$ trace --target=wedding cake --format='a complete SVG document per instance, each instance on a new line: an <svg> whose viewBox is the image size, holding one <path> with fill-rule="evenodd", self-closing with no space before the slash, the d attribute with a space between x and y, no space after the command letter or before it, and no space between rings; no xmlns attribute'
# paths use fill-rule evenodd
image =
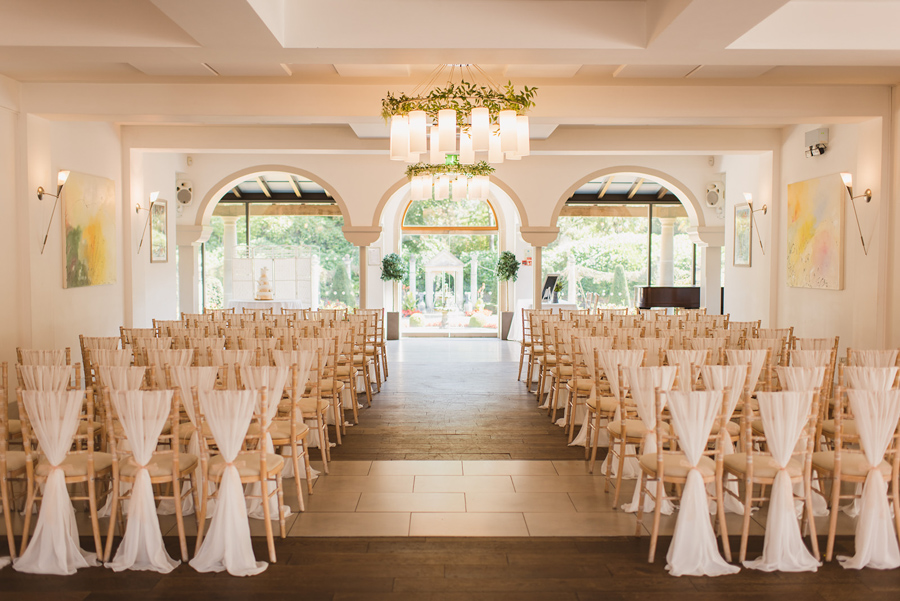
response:
<svg viewBox="0 0 900 601"><path fill-rule="evenodd" d="M255 299L258 300L273 300L273 289L269 280L266 267L262 267L260 276L257 283L257 291Z"/></svg>

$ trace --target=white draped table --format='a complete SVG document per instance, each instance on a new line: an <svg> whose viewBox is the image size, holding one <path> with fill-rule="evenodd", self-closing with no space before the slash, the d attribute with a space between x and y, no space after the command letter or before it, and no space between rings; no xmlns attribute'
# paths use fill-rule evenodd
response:
<svg viewBox="0 0 900 601"><path fill-rule="evenodd" d="M301 309L306 308L300 300L296 299L274 300L243 300L237 299L235 300L229 300L226 304L228 309L233 309L238 312L245 308L252 309L267 309L271 308L278 312L283 308L290 309Z"/></svg>
<svg viewBox="0 0 900 601"><path fill-rule="evenodd" d="M524 310L533 308L533 301L529 300L517 300L512 323L508 335L508 340L521 341L523 336L522 327L522 315ZM576 303L561 302L563 303L542 303L542 308L546 309L550 309L557 314L560 310L567 309L575 310L579 308Z"/></svg>

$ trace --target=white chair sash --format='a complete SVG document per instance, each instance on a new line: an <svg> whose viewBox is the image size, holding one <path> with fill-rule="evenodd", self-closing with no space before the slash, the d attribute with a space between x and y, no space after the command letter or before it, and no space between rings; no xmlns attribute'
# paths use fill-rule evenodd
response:
<svg viewBox="0 0 900 601"><path fill-rule="evenodd" d="M892 569L900 567L900 550L887 498L887 485L878 467L882 462L900 418L900 390L874 391L848 390L847 394L859 433L862 448L869 467L860 501L860 511L855 534L855 555L851 557L838 556L838 560L845 569L860 569L867 567L878 569Z"/></svg>
<svg viewBox="0 0 900 601"><path fill-rule="evenodd" d="M666 569L672 576L715 576L738 573L740 569L727 563L719 553L709 516L706 490L703 483L703 478L696 467L708 442L710 434L723 402L723 393L719 391L697 391L693 392L671 391L667 393L669 410L672 417L672 426L679 439L680 446L690 466L682 494L679 512L667 557Z"/></svg>
<svg viewBox="0 0 900 601"><path fill-rule="evenodd" d="M64 392L71 383L73 370L73 366L65 365L18 365L17 369L22 378L25 390L31 390L48 392L55 391Z"/></svg>
<svg viewBox="0 0 900 601"><path fill-rule="evenodd" d="M664 367L623 367L623 374L629 386L640 419L647 431L641 444L639 454L651 453L655 454L657 445L657 419L655 397L655 390L670 391L674 385L678 370L677 366L666 366ZM640 506L640 487L636 487L631 502L623 505L622 510L629 513L636 513ZM661 513L668 515L674 512L674 505L668 500L662 500ZM648 494L645 498L644 511L649 512L654 511L654 501Z"/></svg>
<svg viewBox="0 0 900 601"><path fill-rule="evenodd" d="M91 349L90 354L90 358L93 365L106 366L131 366L133 358L133 353L129 350L92 349Z"/></svg>
<svg viewBox="0 0 900 601"><path fill-rule="evenodd" d="M112 337L82 337L82 343L84 348L92 351L91 355L93 358L93 351L102 349L107 350L114 350L119 348L119 344L122 340L117 335Z"/></svg>
<svg viewBox="0 0 900 601"><path fill-rule="evenodd" d="M898 371L898 367L873 367L849 366L844 368L843 372L848 388L862 390L889 390L893 387L896 377Z"/></svg>
<svg viewBox="0 0 900 601"><path fill-rule="evenodd" d="M768 354L767 349L745 350L738 350L730 349L725 351L728 364L733 365L750 365L750 372L748 376L749 384L749 389L751 394L755 391Z"/></svg>
<svg viewBox="0 0 900 601"><path fill-rule="evenodd" d="M134 479L129 505L125 533L114 558L107 566L117 572L128 569L169 573L181 563L171 558L165 549L156 512L156 506L150 476L146 467L151 460L163 427L172 410L173 390L141 391L130 390L111 392L110 397L131 448L133 459L139 467Z"/></svg>
<svg viewBox="0 0 900 601"><path fill-rule="evenodd" d="M775 371L779 381L783 389L789 391L819 391L823 386L826 373L826 367L822 366L810 367L802 367L796 366L790 367L776 366Z"/></svg>
<svg viewBox="0 0 900 601"><path fill-rule="evenodd" d="M631 366L635 367L640 366L644 358L645 350L626 350L614 349L598 351L598 358L599 366L605 374L614 398L618 404L621 397L621 388L618 376L618 369L620 365L624 367ZM640 472L638 460L634 457L627 457L625 463L622 476L623 479L636 479ZM584 420L584 425L578 436L569 446L576 446L581 440L581 447L591 444L587 439L587 421L590 415L586 414ZM611 475L617 475L618 467L617 462L610 462L608 454L600 468L603 474L609 468ZM626 454L635 455L635 450L632 445L626 445ZM614 419L619 419L619 411L617 407Z"/></svg>
<svg viewBox="0 0 900 601"><path fill-rule="evenodd" d="M137 367L114 366L102 365L97 367L97 376L101 385L109 388L114 391L135 390L140 389L144 379L146 368L141 366Z"/></svg>
<svg viewBox="0 0 900 601"><path fill-rule="evenodd" d="M217 366L234 365L241 366L250 365L255 355L255 350L233 350L211 349L210 355L213 365Z"/></svg>
<svg viewBox="0 0 900 601"><path fill-rule="evenodd" d="M147 349L147 360L148 366L155 366L156 384L158 388L163 389L167 387L165 368L166 365L173 366L190 366L193 360L193 349Z"/></svg>
<svg viewBox="0 0 900 601"><path fill-rule="evenodd" d="M18 571L39 574L72 575L77 569L97 565L96 554L85 552L80 548L74 510L66 486L64 472L59 466L65 459L78 428L80 414L84 399L84 392L80 390L54 392L22 391L22 398L32 427L51 469L44 486L43 497L35 531L24 553L12 566Z"/></svg>
<svg viewBox="0 0 900 601"><path fill-rule="evenodd" d="M257 390L222 391L199 392L200 407L226 464L219 487L218 499L208 532L199 550L189 564L199 572L219 572L227 570L229 574L237 576L257 575L267 568L267 562L256 562L252 547L245 500L238 470L234 463L241 449L257 403Z"/></svg>
<svg viewBox="0 0 900 601"><path fill-rule="evenodd" d="M25 365L35 365L62 366L66 365L66 350L60 350L20 349L19 353L20 357L20 364Z"/></svg>
<svg viewBox="0 0 900 601"><path fill-rule="evenodd" d="M898 354L898 349L886 350L865 350L852 350L849 356L848 361L849 366L884 367L896 366Z"/></svg>
<svg viewBox="0 0 900 601"><path fill-rule="evenodd" d="M831 367L831 350L795 350L790 353L791 365L801 367Z"/></svg>
<svg viewBox="0 0 900 601"><path fill-rule="evenodd" d="M705 364L709 353L709 349L671 350L666 351L667 360L669 364L678 366L680 375L679 380L679 389L686 392L691 391L695 383L692 366Z"/></svg>
<svg viewBox="0 0 900 601"><path fill-rule="evenodd" d="M791 478L786 468L809 418L814 391L784 391L780 392L758 392L757 397L768 449L779 468L772 486L762 556L755 560L744 562L745 567L765 571L783 571L787 572L816 571L820 564L807 549L803 542L795 510Z"/></svg>

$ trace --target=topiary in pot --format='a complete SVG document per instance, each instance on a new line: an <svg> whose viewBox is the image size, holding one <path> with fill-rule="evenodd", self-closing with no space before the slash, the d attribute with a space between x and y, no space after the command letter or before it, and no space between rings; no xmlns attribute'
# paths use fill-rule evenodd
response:
<svg viewBox="0 0 900 601"><path fill-rule="evenodd" d="M497 265L497 271L498 279L507 283L507 298L506 303L508 308L510 303L509 294L509 280L516 281L520 265L514 253L510 251L504 251L500 253Z"/></svg>
<svg viewBox="0 0 900 601"><path fill-rule="evenodd" d="M382 269L381 278L383 281L396 282L402 281L405 274L403 260L397 253L390 253L383 258L382 263ZM393 310L396 311L396 293L392 285Z"/></svg>

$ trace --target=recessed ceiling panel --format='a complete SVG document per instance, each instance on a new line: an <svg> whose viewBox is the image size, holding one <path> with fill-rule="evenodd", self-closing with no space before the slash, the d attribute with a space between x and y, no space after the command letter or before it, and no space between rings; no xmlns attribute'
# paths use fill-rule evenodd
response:
<svg viewBox="0 0 900 601"><path fill-rule="evenodd" d="M410 65L406 64L335 64L334 67L338 74L343 77L406 77L410 75Z"/></svg>
<svg viewBox="0 0 900 601"><path fill-rule="evenodd" d="M771 70L774 66L768 65L704 65L689 74L689 79L726 79L755 78Z"/></svg>
<svg viewBox="0 0 900 601"><path fill-rule="evenodd" d="M696 68L696 65L669 65L647 64L629 64L621 66L615 73L614 77L622 79L631 78L663 79L666 78L683 78Z"/></svg>

